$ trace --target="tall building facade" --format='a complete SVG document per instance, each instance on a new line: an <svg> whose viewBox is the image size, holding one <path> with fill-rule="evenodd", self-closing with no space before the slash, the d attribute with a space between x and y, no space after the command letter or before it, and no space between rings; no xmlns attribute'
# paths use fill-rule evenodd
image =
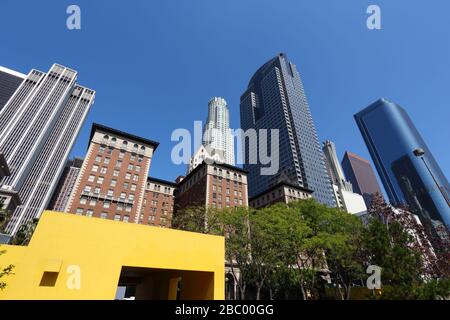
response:
<svg viewBox="0 0 450 320"><path fill-rule="evenodd" d="M363 137L391 202L395 206L408 205L412 212L418 215L423 222L430 223L436 228L444 226L450 227L450 188L449 183L417 129L404 109L398 105L386 99L380 99L358 113L354 117Z"/></svg>
<svg viewBox="0 0 450 320"><path fill-rule="evenodd" d="M353 192L352 184L346 180L341 166L338 160L335 144L331 140L326 140L323 144L323 150L325 157L326 166L329 172L337 206L344 209L350 213L361 215L367 213L367 208L363 197L359 194Z"/></svg>
<svg viewBox="0 0 450 320"><path fill-rule="evenodd" d="M142 211L147 185L147 180L153 154L159 143L118 130L94 123L91 130L90 141L87 153L65 211L71 213L93 217L128 222L141 223L144 217Z"/></svg>
<svg viewBox="0 0 450 320"><path fill-rule="evenodd" d="M146 224L154 226L167 227L171 227L174 208L174 196L176 188L176 183L152 177L148 177L145 191L144 200L140 221L141 224Z"/></svg>
<svg viewBox="0 0 450 320"><path fill-rule="evenodd" d="M16 71L0 66L0 110L5 106L8 101L26 77L26 75Z"/></svg>
<svg viewBox="0 0 450 320"><path fill-rule="evenodd" d="M230 129L230 121L229 110L225 99L218 97L213 97L208 104L208 117L205 125L203 137L203 144L207 150L210 149L212 150L223 151L223 159L224 163L234 166L235 163L234 158L234 141Z"/></svg>
<svg viewBox="0 0 450 320"><path fill-rule="evenodd" d="M53 211L57 211L61 212L65 210L67 204L76 182L79 173L83 163L83 158L75 158L68 161L65 167L57 185L49 205L48 208Z"/></svg>
<svg viewBox="0 0 450 320"><path fill-rule="evenodd" d="M2 178L0 182L0 195L17 192L21 203L13 212L12 217L6 229L7 233L14 234L20 226L39 216L47 206L66 162L67 158L87 114L94 100L95 92L76 83L77 77L76 71L60 65L54 64L47 73L32 69L0 112L0 151L6 161L10 175Z"/></svg>
<svg viewBox="0 0 450 320"><path fill-rule="evenodd" d="M348 151L346 151L343 158L341 162L342 167L347 180L352 184L353 191L363 196L367 208L370 208L372 196L376 193L382 194L374 172L369 160L365 159L358 155Z"/></svg>
<svg viewBox="0 0 450 320"><path fill-rule="evenodd" d="M199 165L185 177L179 180L175 196L175 214L179 210L194 206L201 206L221 209L221 208L245 206L249 206L248 199L247 172L240 168L224 164L217 163L211 164L204 162Z"/></svg>
<svg viewBox="0 0 450 320"><path fill-rule="evenodd" d="M332 206L336 205L327 170L325 166L324 158L306 97L304 91L302 81L295 65L289 61L285 54L281 53L266 63L256 71L249 83L248 88L241 97L240 107L241 121L241 127L244 131L255 129L259 138L261 129L279 129L279 154L270 156L279 158L279 171L273 175L261 175L260 170L263 166L259 160L256 164L250 163L250 159L259 154L260 143L250 145L250 139L243 138L244 156L244 169L248 171L249 191L250 196L255 196L281 182L285 182L315 191L313 195L319 202ZM271 135L270 130L267 134L269 145L271 142Z"/></svg>
<svg viewBox="0 0 450 320"><path fill-rule="evenodd" d="M234 166L235 162L234 153L234 140L230 128L230 120L229 111L226 100L220 97L213 97L208 103L208 116L203 129L202 145L196 150L189 163L187 173L191 172L195 167L203 162L203 159L212 162L223 163Z"/></svg>

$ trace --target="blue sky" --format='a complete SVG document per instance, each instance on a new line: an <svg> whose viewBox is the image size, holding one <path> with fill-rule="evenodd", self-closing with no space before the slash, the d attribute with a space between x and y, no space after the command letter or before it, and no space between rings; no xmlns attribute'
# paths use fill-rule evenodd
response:
<svg viewBox="0 0 450 320"><path fill-rule="evenodd" d="M91 124L94 121L158 141L160 145L155 154L150 175L171 180L185 172L185 167L172 164L170 154L175 143L170 141L171 132L177 128L193 129L193 120L206 120L208 99L213 96L223 96L229 103L232 127L239 127L239 99L254 71L262 64L279 52L285 52L300 70L320 140L331 139L336 143L340 158L347 149L370 158L352 115L380 97L387 97L406 108L448 178L450 171L449 125L450 113L450 18L450 0L423 1L389 0L353 1L317 0L311 1L289 0L181 0L137 1L64 0L42 1L0 0L0 64L27 74L32 67L46 72L54 61L79 71L78 83L97 90L96 100L71 155L84 156ZM380 5L382 14L382 30L372 31L366 28L366 9L370 3ZM82 30L70 31L66 28L66 9L72 3L81 7Z"/></svg>

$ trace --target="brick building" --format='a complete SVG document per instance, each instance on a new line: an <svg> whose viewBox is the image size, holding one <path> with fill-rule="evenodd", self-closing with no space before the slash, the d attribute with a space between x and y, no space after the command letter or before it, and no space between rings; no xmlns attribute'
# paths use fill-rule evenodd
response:
<svg viewBox="0 0 450 320"><path fill-rule="evenodd" d="M70 213L127 222L145 223L143 211L144 201L146 195L148 174L153 154L159 143L98 124L94 123L91 131L89 148L65 211Z"/></svg>
<svg viewBox="0 0 450 320"><path fill-rule="evenodd" d="M174 205L174 194L176 187L176 183L151 177L148 177L145 192L141 218L139 223L151 225L158 225L164 227L170 227L171 223Z"/></svg>
<svg viewBox="0 0 450 320"><path fill-rule="evenodd" d="M250 206L254 208L259 208L267 206L273 204L277 202L288 203L292 201L307 199L312 197L313 191L308 189L291 184L283 182L281 182L265 191L249 199Z"/></svg>
<svg viewBox="0 0 450 320"><path fill-rule="evenodd" d="M247 172L240 168L225 164L208 164L204 162L199 165L178 183L175 199L175 211L183 209L192 206L204 206L216 208L220 208L244 206L248 206Z"/></svg>

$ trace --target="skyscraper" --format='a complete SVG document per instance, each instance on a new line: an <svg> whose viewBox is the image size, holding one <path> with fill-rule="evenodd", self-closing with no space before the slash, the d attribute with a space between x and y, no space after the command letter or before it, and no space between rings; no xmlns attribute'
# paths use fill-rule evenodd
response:
<svg viewBox="0 0 450 320"><path fill-rule="evenodd" d="M9 99L14 93L26 77L26 75L10 69L0 66L0 110L2 109Z"/></svg>
<svg viewBox="0 0 450 320"><path fill-rule="evenodd" d="M329 172L337 206L346 210L347 212L355 214L363 214L367 212L367 208L363 197L359 194L353 192L352 184L345 179L341 166L338 160L335 144L331 140L326 140L323 144L323 150L325 157L326 166Z"/></svg>
<svg viewBox="0 0 450 320"><path fill-rule="evenodd" d="M201 145L191 158L188 167L187 173L190 173L195 167L203 162L203 160L208 159L212 162L223 163L234 166L235 162L234 157L234 140L230 130L229 111L226 100L220 97L213 97L208 104L208 116L203 131L202 147Z"/></svg>
<svg viewBox="0 0 450 320"><path fill-rule="evenodd" d="M77 158L68 161L65 167L57 185L54 193L48 207L50 210L63 212L64 211L74 187L79 173L83 163L83 158Z"/></svg>
<svg viewBox="0 0 450 320"><path fill-rule="evenodd" d="M288 60L285 54L281 53L260 67L252 77L246 90L241 97L240 107L241 121L241 127L244 131L255 129L261 140L260 129L279 129L279 155L272 155L272 157L279 156L279 171L273 175L261 175L260 170L263 166L259 160L255 165L250 162L251 157L260 154L260 144L250 145L249 138L242 141L245 150L244 169L248 171L249 196L254 196L281 182L285 182L302 187L313 190L313 196L319 201L330 206L336 206L327 170L325 166L323 153L321 149L315 127L304 91L302 81L295 65ZM270 130L267 135L269 145L272 138Z"/></svg>
<svg viewBox="0 0 450 320"><path fill-rule="evenodd" d="M435 228L445 225L450 229L450 187L448 181L419 133L404 109L398 105L386 99L380 99L354 115L355 119L368 148L390 200L394 206L406 205L426 223L431 222Z"/></svg>
<svg viewBox="0 0 450 320"><path fill-rule="evenodd" d="M0 112L0 151L4 156L11 175L2 178L0 182L0 195L9 194L14 191L18 193L21 203L14 211L6 230L9 234L14 234L21 225L39 216L47 206L77 135L94 100L95 92L76 83L77 72L55 63L47 73L32 69Z"/></svg>
<svg viewBox="0 0 450 320"><path fill-rule="evenodd" d="M356 154L346 151L343 158L341 162L343 170L347 180L352 184L353 191L363 196L366 205L368 209L371 204L372 195L376 193L382 194L381 190L376 178L375 174L369 161Z"/></svg>

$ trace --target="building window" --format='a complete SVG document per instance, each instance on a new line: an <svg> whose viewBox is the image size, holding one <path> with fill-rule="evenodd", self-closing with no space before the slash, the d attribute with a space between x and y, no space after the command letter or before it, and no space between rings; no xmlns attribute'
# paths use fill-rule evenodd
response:
<svg viewBox="0 0 450 320"><path fill-rule="evenodd" d="M139 176L138 175L134 175L133 177L133 181L138 181L139 180Z"/></svg>
<svg viewBox="0 0 450 320"><path fill-rule="evenodd" d="M108 214L106 212L102 212L100 216L100 218L105 219L107 218Z"/></svg>
<svg viewBox="0 0 450 320"><path fill-rule="evenodd" d="M127 215L126 214L123 218L123 222L128 222L129 220L129 216Z"/></svg>
<svg viewBox="0 0 450 320"><path fill-rule="evenodd" d="M126 193L125 192L121 192L120 197L123 201L126 197Z"/></svg>
<svg viewBox="0 0 450 320"><path fill-rule="evenodd" d="M103 208L110 208L110 202L109 201L105 201L103 204Z"/></svg>
<svg viewBox="0 0 450 320"><path fill-rule="evenodd" d="M108 196L111 197L113 196L114 191L111 189L109 189L107 193Z"/></svg>
<svg viewBox="0 0 450 320"><path fill-rule="evenodd" d="M107 172L107 167L102 167L100 173L102 174L106 174Z"/></svg>
<svg viewBox="0 0 450 320"><path fill-rule="evenodd" d="M132 164L128 164L128 165L127 169L131 171L132 169L133 171L133 165Z"/></svg>
<svg viewBox="0 0 450 320"><path fill-rule="evenodd" d="M128 143L128 142L124 140L122 143L125 147Z"/></svg>
<svg viewBox="0 0 450 320"><path fill-rule="evenodd" d="M80 199L80 204L86 204L87 203L87 199L83 197Z"/></svg>
<svg viewBox="0 0 450 320"><path fill-rule="evenodd" d="M136 172L140 172L141 168L141 166L137 165L135 167Z"/></svg>
<svg viewBox="0 0 450 320"><path fill-rule="evenodd" d="M86 211L86 216L91 217L93 216L93 210L89 209Z"/></svg>
<svg viewBox="0 0 450 320"><path fill-rule="evenodd" d="M110 162L110 158L109 157L105 157L104 160L104 164L109 164Z"/></svg>
<svg viewBox="0 0 450 320"><path fill-rule="evenodd" d="M99 187L95 187L94 192L94 194L99 194L100 192L100 188Z"/></svg>
<svg viewBox="0 0 450 320"><path fill-rule="evenodd" d="M83 209L81 208L77 208L76 213L78 215L82 215L83 213Z"/></svg>
<svg viewBox="0 0 450 320"><path fill-rule="evenodd" d="M130 200L128 201L133 201L134 199L134 194L129 194L128 199Z"/></svg>
<svg viewBox="0 0 450 320"><path fill-rule="evenodd" d="M101 162L101 156L96 156L95 161L97 162Z"/></svg>
<svg viewBox="0 0 450 320"><path fill-rule="evenodd" d="M115 167L116 166L117 167L121 167L122 163L122 161L121 160L117 160L116 163Z"/></svg>
<svg viewBox="0 0 450 320"><path fill-rule="evenodd" d="M85 186L83 191L86 193L89 193L91 190L91 186Z"/></svg>
<svg viewBox="0 0 450 320"><path fill-rule="evenodd" d="M95 175L89 175L88 180L88 182L94 182L95 179Z"/></svg>
<svg viewBox="0 0 450 320"><path fill-rule="evenodd" d="M119 158L123 159L125 154L125 150L120 150L119 157Z"/></svg>
<svg viewBox="0 0 450 320"><path fill-rule="evenodd" d="M114 219L114 221L120 221L121 217L121 215L119 214L115 214Z"/></svg>
<svg viewBox="0 0 450 320"><path fill-rule="evenodd" d="M131 212L131 208L133 207L130 206L126 206L125 211L127 212Z"/></svg>
<svg viewBox="0 0 450 320"><path fill-rule="evenodd" d="M134 161L135 159L135 155L133 152L130 156L130 161Z"/></svg>
<svg viewBox="0 0 450 320"><path fill-rule="evenodd" d="M118 211L122 211L123 209L123 205L121 204L117 204L116 207Z"/></svg>
<svg viewBox="0 0 450 320"><path fill-rule="evenodd" d="M97 182L99 184L103 184L104 178L105 177L98 177Z"/></svg>
<svg viewBox="0 0 450 320"><path fill-rule="evenodd" d="M95 199L91 199L89 203L90 206L95 206L97 201Z"/></svg>
<svg viewBox="0 0 450 320"><path fill-rule="evenodd" d="M114 170L113 175L114 177L118 177L119 175L119 171L118 170Z"/></svg>
<svg viewBox="0 0 450 320"><path fill-rule="evenodd" d="M112 179L110 185L111 187L115 187L117 183L117 180L116 179Z"/></svg>
<svg viewBox="0 0 450 320"><path fill-rule="evenodd" d="M100 146L99 149L99 153L103 153L105 149L105 147L104 146Z"/></svg>
<svg viewBox="0 0 450 320"><path fill-rule="evenodd" d="M131 187L131 191L135 191L137 186L136 184L132 184Z"/></svg>
<svg viewBox="0 0 450 320"><path fill-rule="evenodd" d="M91 169L92 172L97 172L99 167L97 166L99 165L93 165Z"/></svg>

